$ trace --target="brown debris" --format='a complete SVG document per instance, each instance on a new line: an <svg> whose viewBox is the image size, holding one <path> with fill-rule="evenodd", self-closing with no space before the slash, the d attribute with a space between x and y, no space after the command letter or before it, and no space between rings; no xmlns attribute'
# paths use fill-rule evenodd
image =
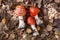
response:
<svg viewBox="0 0 60 40"><path fill-rule="evenodd" d="M23 2L23 0L16 0L16 2Z"/></svg>
<svg viewBox="0 0 60 40"><path fill-rule="evenodd" d="M60 3L60 0L53 0L57 3Z"/></svg>
<svg viewBox="0 0 60 40"><path fill-rule="evenodd" d="M37 26L37 29L39 32L41 28L39 27L41 26Z"/></svg>
<svg viewBox="0 0 60 40"><path fill-rule="evenodd" d="M13 40L15 38L15 34L13 33L11 34L10 35L8 39L9 40Z"/></svg>

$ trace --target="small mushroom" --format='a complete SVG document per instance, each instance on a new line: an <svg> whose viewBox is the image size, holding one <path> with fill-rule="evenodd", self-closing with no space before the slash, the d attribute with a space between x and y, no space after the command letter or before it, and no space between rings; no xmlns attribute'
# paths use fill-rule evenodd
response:
<svg viewBox="0 0 60 40"><path fill-rule="evenodd" d="M44 23L43 22L38 16L39 11L41 11L36 7L30 7L29 12L30 10L30 15L33 17L35 17L37 25Z"/></svg>
<svg viewBox="0 0 60 40"><path fill-rule="evenodd" d="M39 34L35 26L35 19L34 21L33 17L29 16L27 20L28 25L31 25L32 30L34 31L33 36L35 36L39 35Z"/></svg>
<svg viewBox="0 0 60 40"><path fill-rule="evenodd" d="M19 19L19 27L17 28L24 28L25 26L24 19L23 18L26 14L26 10L24 6L20 5L16 6L16 8L14 12L18 17Z"/></svg>

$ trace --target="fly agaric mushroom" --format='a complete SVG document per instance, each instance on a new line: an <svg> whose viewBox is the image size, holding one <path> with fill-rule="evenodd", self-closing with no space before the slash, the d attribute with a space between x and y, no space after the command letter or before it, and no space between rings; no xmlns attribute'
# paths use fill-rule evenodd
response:
<svg viewBox="0 0 60 40"><path fill-rule="evenodd" d="M23 16L27 15L26 14L26 10L24 6L20 5L16 6L16 8L14 12L18 17L19 19L19 27L17 28L24 28L25 26L24 19L23 21Z"/></svg>
<svg viewBox="0 0 60 40"><path fill-rule="evenodd" d="M38 16L38 14L40 10L36 7L32 7L34 6L30 7L29 12L30 10L30 15L33 17L35 17L37 25L42 24L44 22L41 20L40 19Z"/></svg>
<svg viewBox="0 0 60 40"><path fill-rule="evenodd" d="M39 34L35 26L35 21L30 15L27 20L28 25L31 25L31 27L34 32L33 34L34 36L39 35Z"/></svg>

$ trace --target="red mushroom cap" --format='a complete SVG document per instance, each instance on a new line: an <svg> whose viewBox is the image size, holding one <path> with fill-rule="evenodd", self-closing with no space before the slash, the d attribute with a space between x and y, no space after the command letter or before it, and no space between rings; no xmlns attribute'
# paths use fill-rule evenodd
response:
<svg viewBox="0 0 60 40"><path fill-rule="evenodd" d="M27 20L27 22L30 26L31 25L35 24L35 19L34 21L33 17L29 16Z"/></svg>
<svg viewBox="0 0 60 40"><path fill-rule="evenodd" d="M29 12L30 10L30 15L33 17L37 15L38 14L40 10L36 7L32 7L34 6L30 7Z"/></svg>
<svg viewBox="0 0 60 40"><path fill-rule="evenodd" d="M16 6L16 8L14 12L17 16L22 16L26 15L26 10L24 6L20 5Z"/></svg>

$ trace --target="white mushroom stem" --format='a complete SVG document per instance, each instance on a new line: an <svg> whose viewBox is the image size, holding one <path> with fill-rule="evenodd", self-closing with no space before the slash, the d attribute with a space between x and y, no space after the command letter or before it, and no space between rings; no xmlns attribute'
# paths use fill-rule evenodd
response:
<svg viewBox="0 0 60 40"><path fill-rule="evenodd" d="M23 16L19 16L18 19L19 17L19 27L17 28L24 28L25 26L24 19L23 21Z"/></svg>
<svg viewBox="0 0 60 40"><path fill-rule="evenodd" d="M39 35L39 34L35 26L36 25L31 25L32 30L34 31L33 35L35 36Z"/></svg>
<svg viewBox="0 0 60 40"><path fill-rule="evenodd" d="M43 22L38 16L37 14L35 17L37 25L44 23Z"/></svg>

